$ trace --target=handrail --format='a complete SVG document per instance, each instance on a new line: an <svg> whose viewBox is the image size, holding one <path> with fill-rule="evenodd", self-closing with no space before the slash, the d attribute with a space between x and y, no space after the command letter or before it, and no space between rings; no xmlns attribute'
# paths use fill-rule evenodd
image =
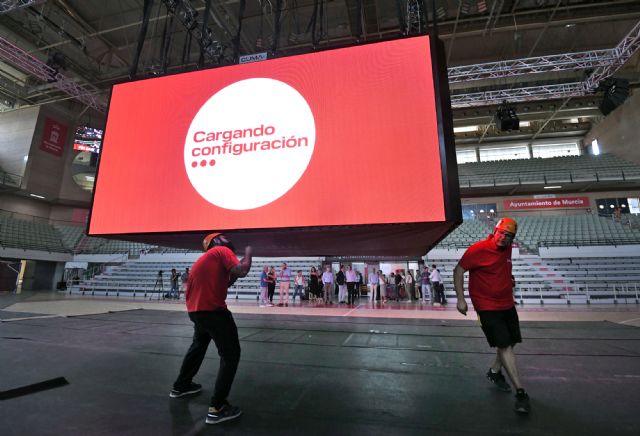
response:
<svg viewBox="0 0 640 436"><path fill-rule="evenodd" d="M533 178L544 183L550 183L555 181L558 177L562 177L564 180L568 177L570 183L581 181L587 176L593 176L598 183L603 179L608 179L615 177L621 180L626 181L628 177L640 178L640 168L631 167L620 167L600 169L590 168L578 169L570 170L562 169L518 171L504 173L496 176L495 173L459 174L459 183L460 187L471 187L473 182L481 180L483 184L487 183L495 185L499 183L511 182L520 185L524 183L529 183Z"/></svg>
<svg viewBox="0 0 640 436"><path fill-rule="evenodd" d="M542 240L537 242L537 247L564 246L596 246L611 245L615 246L620 245L640 245L640 239L628 238L604 238L594 239L589 238L585 239L569 239L560 241Z"/></svg>

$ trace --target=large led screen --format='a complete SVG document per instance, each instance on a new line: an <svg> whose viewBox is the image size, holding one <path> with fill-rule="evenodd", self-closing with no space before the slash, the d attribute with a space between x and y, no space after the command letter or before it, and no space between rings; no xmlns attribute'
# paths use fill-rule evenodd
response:
<svg viewBox="0 0 640 436"><path fill-rule="evenodd" d="M99 235L241 229L262 229L373 224L439 222L445 220L443 185L429 39L423 36L125 83L113 86L88 233Z"/></svg>

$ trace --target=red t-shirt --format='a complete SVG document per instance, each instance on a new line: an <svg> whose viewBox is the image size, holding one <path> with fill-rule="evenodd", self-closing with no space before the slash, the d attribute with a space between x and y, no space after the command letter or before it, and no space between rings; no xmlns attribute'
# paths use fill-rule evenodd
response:
<svg viewBox="0 0 640 436"><path fill-rule="evenodd" d="M469 247L458 263L462 268L469 271L469 293L475 310L506 310L515 306L512 292L512 267L511 258L512 250L511 246L503 248L498 247L493 239L493 234L486 239L478 242Z"/></svg>
<svg viewBox="0 0 640 436"><path fill-rule="evenodd" d="M189 275L186 292L185 291L187 310L189 312L202 311L212 311L218 309L227 307L225 301L227 296L227 292L229 280L229 272L231 268L239 264L239 260L229 248L221 246L217 246L209 250L198 259L193 266Z"/></svg>

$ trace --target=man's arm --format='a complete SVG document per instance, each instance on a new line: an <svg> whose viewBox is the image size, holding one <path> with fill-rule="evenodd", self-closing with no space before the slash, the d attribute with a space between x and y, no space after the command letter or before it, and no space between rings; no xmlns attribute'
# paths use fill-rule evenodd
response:
<svg viewBox="0 0 640 436"><path fill-rule="evenodd" d="M244 258L240 262L240 263L231 268L230 272L229 281L229 286L233 285L238 278L245 277L248 273L251 267L252 261L252 247L248 245L245 249L245 254Z"/></svg>
<svg viewBox="0 0 640 436"><path fill-rule="evenodd" d="M466 315L468 308L466 301L464 297L464 276L465 270L458 263L453 272L454 287L456 292L457 300L457 309L461 314Z"/></svg>

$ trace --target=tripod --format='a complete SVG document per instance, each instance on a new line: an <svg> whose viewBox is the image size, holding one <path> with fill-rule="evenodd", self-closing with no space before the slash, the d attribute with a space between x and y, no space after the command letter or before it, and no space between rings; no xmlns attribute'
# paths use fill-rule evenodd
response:
<svg viewBox="0 0 640 436"><path fill-rule="evenodd" d="M152 293L153 292L155 292L157 288L158 289L157 300L164 299L164 294L163 279L161 274L159 274L154 285ZM153 297L149 298L152 299L152 298Z"/></svg>

